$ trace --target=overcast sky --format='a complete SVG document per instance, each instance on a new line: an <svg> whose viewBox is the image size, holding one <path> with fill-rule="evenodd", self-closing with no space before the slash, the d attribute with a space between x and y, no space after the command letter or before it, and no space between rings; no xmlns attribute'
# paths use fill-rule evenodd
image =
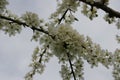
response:
<svg viewBox="0 0 120 80"><path fill-rule="evenodd" d="M35 43L30 41L32 34L32 30L28 28L26 28L20 33L22 34L17 34L17 35L13 37L9 37L8 35L4 35L4 33L0 31L0 80L24 80L24 75L30 70L28 66L31 60L31 56L34 49L38 44ZM120 48L120 45L118 45L115 39L115 35L118 34L120 34L120 31L117 30L115 24L110 24L112 25L107 24L103 19L103 16L104 12L100 10L99 11L99 17L94 19L95 20L91 21L80 13L80 11L79 11L74 15L78 17L79 21L74 23L74 28L76 28L79 32L81 34L87 35L91 37L95 43L96 43L100 44L103 49L108 49L108 50L113 52L116 48ZM15 13L19 15L20 15L26 12L24 11L31 11L39 14L40 17L45 19L46 21L50 14L56 10L56 7L55 0L8 0L10 1L10 5L7 7ZM85 80L114 80L111 73L112 69L113 68L107 69L100 64L100 66L96 68L91 69L89 65L85 62L85 66L84 67L85 71L84 78L85 76ZM53 58L47 65L45 73L41 75L35 79L36 80L62 80L59 74L60 67L58 63L56 58ZM120 4L119 6L120 0L111 0L111 5L109 5L120 12Z"/></svg>

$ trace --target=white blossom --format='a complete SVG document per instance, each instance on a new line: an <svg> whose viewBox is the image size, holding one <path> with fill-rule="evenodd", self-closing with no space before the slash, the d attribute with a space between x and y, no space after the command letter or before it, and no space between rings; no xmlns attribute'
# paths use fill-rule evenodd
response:
<svg viewBox="0 0 120 80"><path fill-rule="evenodd" d="M69 73L71 73L67 64L66 65L62 65L61 67L61 71L60 72L61 76L63 79L64 80L70 80L71 76L71 74Z"/></svg>
<svg viewBox="0 0 120 80"><path fill-rule="evenodd" d="M120 36L118 35L116 35L116 39L118 42L119 44L120 42Z"/></svg>
<svg viewBox="0 0 120 80"><path fill-rule="evenodd" d="M80 2L76 0L77 1L73 0L63 0L60 2L58 2L58 6L57 11L50 15L52 16L50 18L52 19L59 18L59 16L62 16L67 9L69 9L73 12L77 11L77 9L80 5Z"/></svg>
<svg viewBox="0 0 120 80"><path fill-rule="evenodd" d="M28 25L31 27L34 27L32 26L37 27L39 26L41 21L38 16L37 14L30 12L25 12L27 13L21 16L23 17L21 17L27 24Z"/></svg>
<svg viewBox="0 0 120 80"><path fill-rule="evenodd" d="M95 7L90 7L86 4L83 4L82 11L81 11L85 16L90 17L88 18L92 20L93 18L98 16L97 13L97 8Z"/></svg>
<svg viewBox="0 0 120 80"><path fill-rule="evenodd" d="M110 24L114 22L115 22L115 18L114 17L110 17L109 13L108 15L107 13L104 17L104 20L108 22Z"/></svg>
<svg viewBox="0 0 120 80"><path fill-rule="evenodd" d="M3 23L0 23L0 29L6 33L4 34L9 34L9 36L15 36L16 33L20 33L21 31L21 26L15 23L9 22L4 20L0 21Z"/></svg>
<svg viewBox="0 0 120 80"><path fill-rule="evenodd" d="M55 39L52 41L50 43L51 50L55 53L55 55L60 57L62 53L63 54L66 53L66 50L71 51L69 52L76 54L77 52L78 54L80 50L81 52L80 48L81 46L84 42L84 38L81 34L80 36L79 33L75 30L68 24L60 24L59 26L55 27L50 27L54 29L48 29L50 30L54 30L52 31L48 31L54 33Z"/></svg>
<svg viewBox="0 0 120 80"><path fill-rule="evenodd" d="M0 0L0 14L5 11L3 10L5 9L7 4L8 4L7 0Z"/></svg>
<svg viewBox="0 0 120 80"><path fill-rule="evenodd" d="M11 21L6 20L4 19L0 19L0 30L4 31L6 33L4 34L9 34L9 36L15 36L16 33L20 33L22 29L21 25L18 24ZM10 11L9 10L5 10L5 12L1 15L4 16L5 16L12 19L20 21L18 20L20 20L18 16L14 14Z"/></svg>
<svg viewBox="0 0 120 80"><path fill-rule="evenodd" d="M116 80L120 80L120 50L118 49L117 48L114 54L114 60L113 65L114 63L113 67L114 67L113 71L113 75L115 79Z"/></svg>
<svg viewBox="0 0 120 80"><path fill-rule="evenodd" d="M118 30L119 28L120 30L120 20L119 18L116 24Z"/></svg>

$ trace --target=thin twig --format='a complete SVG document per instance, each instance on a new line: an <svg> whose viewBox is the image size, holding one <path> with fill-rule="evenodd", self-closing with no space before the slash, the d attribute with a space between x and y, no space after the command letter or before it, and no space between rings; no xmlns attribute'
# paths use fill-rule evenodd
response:
<svg viewBox="0 0 120 80"><path fill-rule="evenodd" d="M68 10L71 10L69 8L67 9L66 10L62 16L59 20L58 24L60 24L63 19L64 19L66 14L67 14Z"/></svg>
<svg viewBox="0 0 120 80"><path fill-rule="evenodd" d="M40 53L39 63L41 63L43 55L45 54L49 46L49 44L44 50L42 53L41 55Z"/></svg>
<svg viewBox="0 0 120 80"><path fill-rule="evenodd" d="M71 70L71 74L73 74L73 76L74 80L76 80L76 78L73 67L70 57L69 52L66 53L67 55L70 66ZM66 49L67 49L67 45L64 41L63 43L64 43L63 47Z"/></svg>
<svg viewBox="0 0 120 80"><path fill-rule="evenodd" d="M76 78L73 68L72 62L71 62L69 53L67 53L67 55L69 62L71 70L71 72L73 75L74 80L76 80Z"/></svg>

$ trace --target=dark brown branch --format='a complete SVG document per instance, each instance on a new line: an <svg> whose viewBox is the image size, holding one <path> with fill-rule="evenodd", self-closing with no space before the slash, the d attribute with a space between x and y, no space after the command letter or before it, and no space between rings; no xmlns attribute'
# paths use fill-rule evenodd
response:
<svg viewBox="0 0 120 80"><path fill-rule="evenodd" d="M46 48L41 55L40 53L39 63L43 62L42 61L42 58L46 51Z"/></svg>
<svg viewBox="0 0 120 80"><path fill-rule="evenodd" d="M24 22L17 20L15 20L11 18L4 16L0 15L0 18L6 20L11 21L13 23L19 24L20 25L29 27L30 25L29 25ZM34 30L42 32L54 38L54 36L50 35L47 30L46 32L42 27L38 28L35 27L35 26L31 26L33 27L30 27L34 32Z"/></svg>
<svg viewBox="0 0 120 80"><path fill-rule="evenodd" d="M27 26L28 26L26 23L16 20L13 19L5 16L2 16L0 13L0 18L3 19L10 21L14 23L16 23L20 25Z"/></svg>
<svg viewBox="0 0 120 80"><path fill-rule="evenodd" d="M76 77L74 71L73 66L71 61L69 52L66 53L67 55L70 66L71 70L71 74L73 74L73 76L74 80L76 80ZM68 45L64 42L63 42L63 44L64 43L63 46L66 50Z"/></svg>
<svg viewBox="0 0 120 80"><path fill-rule="evenodd" d="M87 4L91 6L94 6L101 9L107 13L109 13L109 15L115 17L120 18L120 12L118 12L109 7L105 5L100 2L94 2L92 5L91 3L86 1L87 0L78 0L80 1Z"/></svg>
<svg viewBox="0 0 120 80"><path fill-rule="evenodd" d="M61 22L65 17L65 16L67 13L69 9L70 8L66 9L66 10L62 16L59 20L58 24L62 23Z"/></svg>
<svg viewBox="0 0 120 80"><path fill-rule="evenodd" d="M42 58L43 56L46 52L49 46L49 44L44 50L42 53L41 55L40 53L39 63L43 62L42 61Z"/></svg>
<svg viewBox="0 0 120 80"><path fill-rule="evenodd" d="M71 62L69 53L67 53L67 55L69 62L71 70L71 72L73 75L74 80L76 80L76 78L73 67L72 62Z"/></svg>

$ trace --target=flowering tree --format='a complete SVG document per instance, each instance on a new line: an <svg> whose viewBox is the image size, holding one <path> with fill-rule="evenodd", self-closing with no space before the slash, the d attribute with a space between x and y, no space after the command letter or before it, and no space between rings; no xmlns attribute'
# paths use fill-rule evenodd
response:
<svg viewBox="0 0 120 80"><path fill-rule="evenodd" d="M96 66L97 67L99 63L104 64L102 65L109 69L109 65L114 67L113 72L113 76L115 80L120 80L120 50L116 48L115 52L112 53L107 50L101 49L100 45L92 42L91 38L87 36L88 37L83 37L85 36L80 34L70 25L73 23L79 20L72 14L78 11L78 7L81 7L81 13L83 14L91 20L98 16L97 11L99 9L103 10L106 13L104 17L104 20L110 24L112 23L116 23L117 28L120 29L120 13L108 7L109 3L109 0L57 0L58 5L57 8L56 12L50 15L49 22L45 22L44 20L39 18L37 14L31 12L27 12L19 17L16 15L11 13L6 9L6 5L9 5L8 1L4 0L0 0L0 30L11 36L16 36L14 35L21 32L23 28L27 27L33 30L33 33L32 40L35 40L36 42L40 42L39 47L37 46L34 51L32 57L32 63L30 63L30 67L32 67L32 70L26 74L25 79L26 80L33 80L33 76L38 73L42 74L45 68L45 63L47 63L53 56L57 57L61 66L61 70L60 73L63 80L72 80L70 79L79 80L83 80L83 67L83 60L86 60L92 67ZM117 35L116 38L118 42L119 44L120 42L120 35Z"/></svg>

